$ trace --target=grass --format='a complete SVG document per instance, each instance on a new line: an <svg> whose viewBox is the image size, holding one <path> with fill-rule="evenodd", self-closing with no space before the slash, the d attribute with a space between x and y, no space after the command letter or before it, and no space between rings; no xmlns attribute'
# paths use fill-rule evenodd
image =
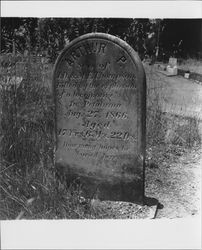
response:
<svg viewBox="0 0 202 250"><path fill-rule="evenodd" d="M31 57L26 57L20 67L18 64L9 62L1 70L1 83L0 87L1 101L1 116L0 139L1 143L0 148L1 153L0 170L0 192L1 196L0 207L0 218L3 219L50 219L69 218L73 219L98 218L102 217L99 211L93 207L90 200L84 200L81 196L81 187L75 184L67 188L65 184L58 179L53 165L54 153L53 126L54 128L54 110L52 94L50 89L51 79L52 65L37 59L37 62ZM162 112L161 107L162 100L166 97L162 94L162 85L155 72L151 70L147 72L147 79L149 86L147 94L148 99L147 106L147 162L149 165L158 163L158 157L152 152L162 145L166 148L187 147L193 147L201 144L201 140L198 129L198 122L197 118L186 118L176 117Z"/></svg>
<svg viewBox="0 0 202 250"><path fill-rule="evenodd" d="M51 79L50 71L51 65L44 65L40 61L34 62L31 57L25 58L24 66L21 70L16 77L16 69L18 65L9 63L2 69L0 90L1 98L1 125L0 129L1 149L0 191L1 195L0 208L0 219L18 219L22 218L31 219L44 219L69 218L73 219L84 218L96 218L96 212L90 205L90 200L82 200L81 194L81 187L75 184L67 188L57 177L53 164L54 154L53 128L54 128L54 110L52 94L50 89ZM23 74L23 78L18 76Z"/></svg>
<svg viewBox="0 0 202 250"><path fill-rule="evenodd" d="M202 74L202 60L198 60L193 58L189 58L185 60L183 59L184 60L179 60L179 68L180 68L187 71L196 73L201 74Z"/></svg>

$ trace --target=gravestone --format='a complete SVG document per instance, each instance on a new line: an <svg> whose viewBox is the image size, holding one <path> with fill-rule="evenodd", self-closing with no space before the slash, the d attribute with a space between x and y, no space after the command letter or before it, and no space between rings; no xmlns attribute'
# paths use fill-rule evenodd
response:
<svg viewBox="0 0 202 250"><path fill-rule="evenodd" d="M102 200L118 200L142 203L144 196L144 177L145 143L146 95L146 83L144 70L141 62L136 52L125 42L118 38L111 35L100 33L92 33L81 36L70 43L59 56L55 65L53 77L53 90L55 94L56 130L56 141L55 164L58 170L61 170L69 182L75 180L81 182L84 196L98 198Z"/></svg>
<svg viewBox="0 0 202 250"><path fill-rule="evenodd" d="M168 67L167 65L166 72L168 76L174 76L178 74L177 62L177 58L174 58L170 57L169 60Z"/></svg>

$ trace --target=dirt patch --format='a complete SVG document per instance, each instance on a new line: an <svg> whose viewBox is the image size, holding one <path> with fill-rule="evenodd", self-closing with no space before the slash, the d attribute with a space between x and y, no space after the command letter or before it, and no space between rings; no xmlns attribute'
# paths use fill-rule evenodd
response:
<svg viewBox="0 0 202 250"><path fill-rule="evenodd" d="M146 169L146 195L151 196L157 199L163 206L163 208L158 210L156 218L177 218L196 215L200 213L201 182L201 168L202 164L201 149L197 149L193 150L186 150L184 153L183 150L178 150L175 155L175 157L169 157L164 154L164 157L161 157L161 160L156 168L152 168L149 165Z"/></svg>
<svg viewBox="0 0 202 250"><path fill-rule="evenodd" d="M106 201L92 200L91 203L91 208L95 214L96 219L152 219L155 217L157 206L152 206L144 205L144 206L128 202L112 201Z"/></svg>

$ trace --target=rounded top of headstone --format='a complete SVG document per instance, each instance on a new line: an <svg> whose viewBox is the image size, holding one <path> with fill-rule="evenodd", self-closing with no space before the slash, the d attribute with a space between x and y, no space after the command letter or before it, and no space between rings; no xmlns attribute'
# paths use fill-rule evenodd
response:
<svg viewBox="0 0 202 250"><path fill-rule="evenodd" d="M94 32L92 33L88 33L78 37L71 41L61 52L56 61L54 70L54 72L59 64L59 63L66 53L68 51L73 47L80 43L85 42L87 43L88 41L90 42L92 40L103 40L111 42L119 46L128 53L129 57L131 57L132 60L136 66L139 73L139 76L142 76L142 79L139 79L140 82L142 80L144 83L145 73L141 60L138 55L132 47L126 42L118 37L114 36L114 35L98 32Z"/></svg>

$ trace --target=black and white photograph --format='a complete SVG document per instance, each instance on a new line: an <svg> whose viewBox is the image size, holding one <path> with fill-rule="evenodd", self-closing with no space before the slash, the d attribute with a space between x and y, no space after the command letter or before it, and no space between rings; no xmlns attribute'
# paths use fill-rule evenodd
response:
<svg viewBox="0 0 202 250"><path fill-rule="evenodd" d="M152 221L190 219L200 218L201 214L202 120L202 18L197 18L141 17L104 17L40 16L15 16L1 16L0 92L0 221L58 220L95 221Z"/></svg>

